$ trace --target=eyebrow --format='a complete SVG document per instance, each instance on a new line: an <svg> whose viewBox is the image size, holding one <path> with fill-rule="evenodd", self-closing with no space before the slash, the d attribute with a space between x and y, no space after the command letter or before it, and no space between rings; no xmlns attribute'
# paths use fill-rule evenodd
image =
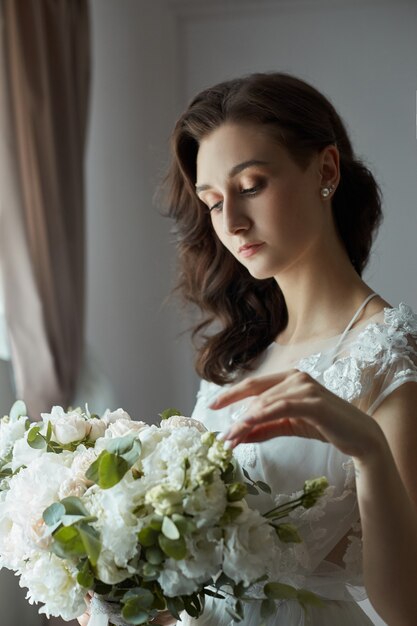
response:
<svg viewBox="0 0 417 626"><path fill-rule="evenodd" d="M268 162L262 160L252 159L251 160L245 161L241 163L236 165L229 171L228 176L229 179L232 178L244 170L250 167L255 166L264 165L268 165ZM200 193L200 192L208 190L212 188L212 186L207 184L196 185L196 193Z"/></svg>

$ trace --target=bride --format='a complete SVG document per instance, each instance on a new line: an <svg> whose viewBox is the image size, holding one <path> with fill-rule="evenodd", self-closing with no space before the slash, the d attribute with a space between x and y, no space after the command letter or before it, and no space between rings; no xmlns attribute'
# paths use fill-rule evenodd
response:
<svg viewBox="0 0 417 626"><path fill-rule="evenodd" d="M179 287L186 300L198 306L203 316L194 330L198 341L196 365L202 381L193 415L212 430L219 430L254 480L264 480L272 486L274 500L282 501L301 487L306 477L326 475L331 486L318 510L304 511L295 519L304 543L294 545L293 583L318 593L325 605L305 610L293 600L276 602L275 614L265 622L270 626L364 626L371 623L356 601L368 597L378 613L391 626L411 626L417 621L417 492L416 487L417 317L405 303L394 307L373 291L361 278L381 216L379 189L370 171L355 156L343 122L329 101L310 85L285 73L256 74L216 85L198 94L178 121L172 137L173 160L166 182L170 214L176 223L180 265ZM221 601L209 598L204 614L197 620L183 614L182 625L226 626L232 623ZM260 602L256 599L248 605L243 626L258 626ZM271 497L265 494L250 502L264 511ZM154 623L175 623L165 612ZM87 614L79 622L88 623Z"/></svg>

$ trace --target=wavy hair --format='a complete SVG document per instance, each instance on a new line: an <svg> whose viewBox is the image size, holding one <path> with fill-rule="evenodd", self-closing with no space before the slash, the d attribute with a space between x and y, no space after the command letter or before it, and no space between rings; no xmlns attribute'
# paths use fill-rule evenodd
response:
<svg viewBox="0 0 417 626"><path fill-rule="evenodd" d="M203 316L193 328L193 338L197 348L196 371L202 378L220 384L231 382L241 370L251 370L257 358L287 325L288 313L282 292L273 278L263 280L255 279L218 240L212 227L209 212L195 192L197 154L201 140L225 122L265 124L301 168L306 168L314 155L330 144L337 144L340 156L340 181L331 201L337 230L353 266L360 276L367 263L374 236L382 218L380 189L369 169L355 156L344 123L328 99L308 83L286 73L256 73L245 77L220 83L199 93L176 123L171 139L172 162L163 185L165 206L174 222L179 258L179 278L176 288L187 302L196 305Z"/></svg>

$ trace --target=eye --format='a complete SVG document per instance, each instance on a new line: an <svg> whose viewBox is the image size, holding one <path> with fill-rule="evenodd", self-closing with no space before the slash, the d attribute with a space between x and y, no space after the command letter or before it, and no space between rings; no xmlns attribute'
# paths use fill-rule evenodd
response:
<svg viewBox="0 0 417 626"><path fill-rule="evenodd" d="M261 188L262 185L261 184L257 184L257 185L250 187L239 190L242 195L253 195L257 193Z"/></svg>
<svg viewBox="0 0 417 626"><path fill-rule="evenodd" d="M209 208L209 212L213 212L212 211L216 212L221 210L223 205L223 201L220 201L210 207Z"/></svg>

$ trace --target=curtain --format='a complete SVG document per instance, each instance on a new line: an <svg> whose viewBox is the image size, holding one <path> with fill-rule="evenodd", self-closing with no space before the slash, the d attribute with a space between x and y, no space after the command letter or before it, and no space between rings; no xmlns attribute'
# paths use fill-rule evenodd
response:
<svg viewBox="0 0 417 626"><path fill-rule="evenodd" d="M3 71L2 76L2 118L1 135L6 131L7 145L3 147L2 180L7 177L6 189L2 188L0 199L0 264L3 275L5 307L17 396L24 399L33 418L56 404L69 405L74 395L83 351L85 271L84 228L84 181L83 168L88 109L89 73L89 31L87 0L2 0L3 27L2 38Z"/></svg>
<svg viewBox="0 0 417 626"><path fill-rule="evenodd" d="M85 272L84 231L84 180L83 167L88 111L89 67L89 28L87 0L0 0L0 279L2 312L0 380L3 400L12 396L24 399L33 419L56 403L65 406L71 403L78 381L83 353ZM65 624L59 619L48 620L37 614L38 607L31 607L24 599L25 591L18 588L16 577L9 571L0 573L0 602L3 622L10 626L32 626ZM6 363L11 358L12 376ZM15 390L8 385L14 380Z"/></svg>

